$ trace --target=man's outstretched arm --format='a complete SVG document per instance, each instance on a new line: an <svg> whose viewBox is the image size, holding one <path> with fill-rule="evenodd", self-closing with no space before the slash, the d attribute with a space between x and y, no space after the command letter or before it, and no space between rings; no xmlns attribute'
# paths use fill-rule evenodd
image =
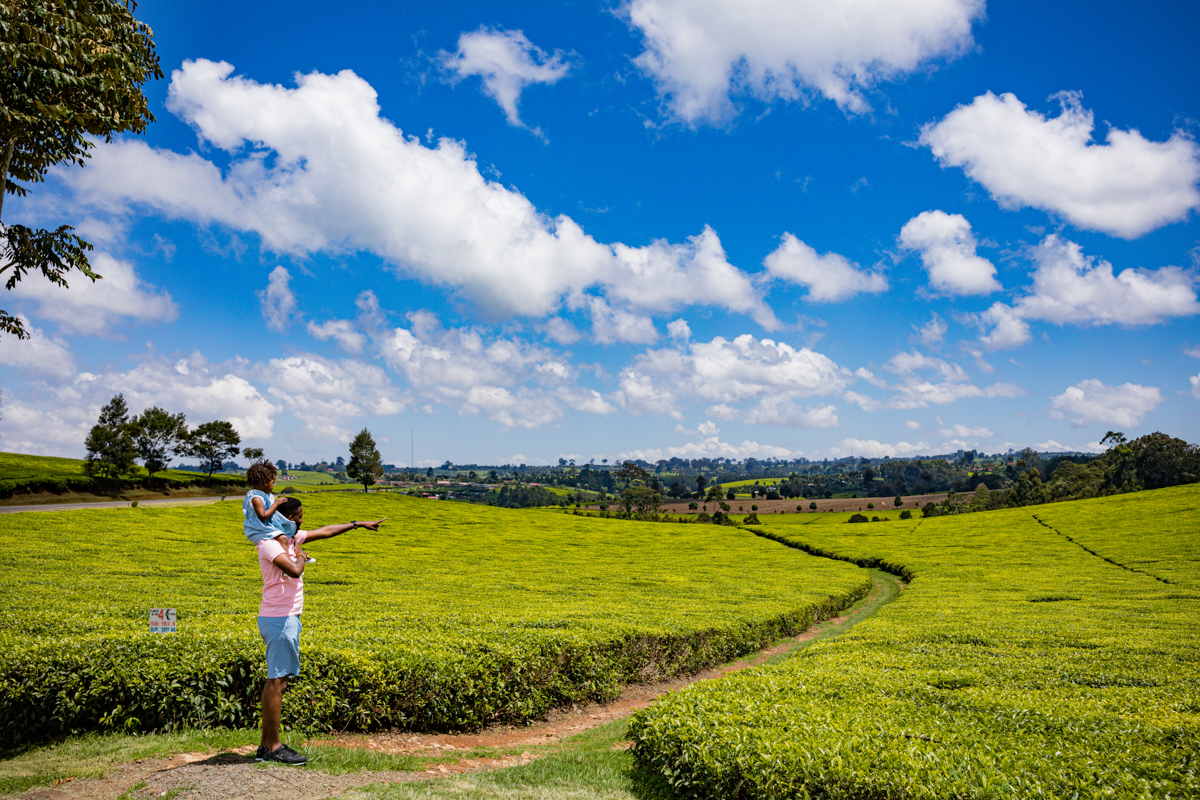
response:
<svg viewBox="0 0 1200 800"><path fill-rule="evenodd" d="M373 531L378 531L380 526L387 518L383 518L375 521L359 521L327 525L317 529L307 531L305 542L337 536L357 528L361 528Z"/></svg>

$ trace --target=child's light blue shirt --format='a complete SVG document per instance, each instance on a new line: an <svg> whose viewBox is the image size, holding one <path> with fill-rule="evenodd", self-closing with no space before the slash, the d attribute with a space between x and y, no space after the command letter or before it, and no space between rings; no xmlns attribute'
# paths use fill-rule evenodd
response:
<svg viewBox="0 0 1200 800"><path fill-rule="evenodd" d="M276 511L269 522L263 522L253 508L252 501L255 496L262 499L264 509L269 507L275 500L275 496L256 489L250 489L246 494L243 501L244 525L244 533L251 544L255 545L268 539L272 539L282 534L293 536L296 528L283 515Z"/></svg>

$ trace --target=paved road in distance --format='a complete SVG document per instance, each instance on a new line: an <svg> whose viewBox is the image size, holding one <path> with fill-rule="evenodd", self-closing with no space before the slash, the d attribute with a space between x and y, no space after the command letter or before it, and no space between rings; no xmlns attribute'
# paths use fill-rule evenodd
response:
<svg viewBox="0 0 1200 800"><path fill-rule="evenodd" d="M66 503L27 505L0 506L0 514L5 514L34 511L59 511L81 509L114 508L129 507L132 501L105 501L101 502ZM139 506L164 506L209 504L221 501L219 496L204 497L139 500ZM240 501L241 495L229 499Z"/></svg>

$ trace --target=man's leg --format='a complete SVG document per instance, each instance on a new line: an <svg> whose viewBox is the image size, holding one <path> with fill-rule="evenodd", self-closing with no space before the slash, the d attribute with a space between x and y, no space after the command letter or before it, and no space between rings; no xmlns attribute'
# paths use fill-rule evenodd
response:
<svg viewBox="0 0 1200 800"><path fill-rule="evenodd" d="M282 697L287 685L287 676L279 678L267 679L262 690L261 699L262 731L260 743L264 753L274 751L280 747L280 732Z"/></svg>
<svg viewBox="0 0 1200 800"><path fill-rule="evenodd" d="M262 732L256 760L279 761L283 763L297 765L305 763L306 759L280 743L282 696L287 689L289 676L299 674L299 637L301 626L300 617L265 617L259 616L258 626L266 647L267 677L261 695Z"/></svg>

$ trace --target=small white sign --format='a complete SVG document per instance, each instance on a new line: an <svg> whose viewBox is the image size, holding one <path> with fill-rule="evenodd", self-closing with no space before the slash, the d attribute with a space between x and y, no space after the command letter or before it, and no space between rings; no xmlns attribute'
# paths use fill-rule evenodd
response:
<svg viewBox="0 0 1200 800"><path fill-rule="evenodd" d="M151 608L149 614L149 625L150 633L176 633L176 609L172 608Z"/></svg>

